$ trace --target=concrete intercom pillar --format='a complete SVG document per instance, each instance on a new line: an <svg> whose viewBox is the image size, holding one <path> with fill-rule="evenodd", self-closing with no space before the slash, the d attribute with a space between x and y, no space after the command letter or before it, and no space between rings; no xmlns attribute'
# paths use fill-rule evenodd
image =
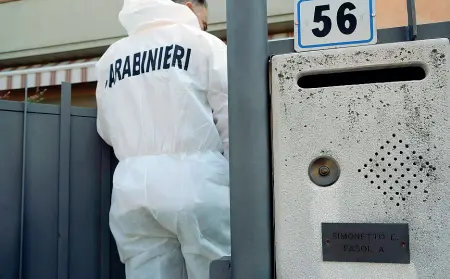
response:
<svg viewBox="0 0 450 279"><path fill-rule="evenodd" d="M272 61L272 83L275 237L277 276L282 279L415 279L450 279L450 85L449 63L450 45L447 39L430 40L338 49L275 56Z"/></svg>

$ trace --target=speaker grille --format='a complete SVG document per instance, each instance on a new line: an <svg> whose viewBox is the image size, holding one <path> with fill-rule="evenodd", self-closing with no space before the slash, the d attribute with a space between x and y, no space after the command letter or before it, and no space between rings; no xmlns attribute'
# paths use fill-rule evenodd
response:
<svg viewBox="0 0 450 279"><path fill-rule="evenodd" d="M385 196L387 201L393 203L397 206L400 206L413 196L422 196L425 203L429 195L429 188L430 182L437 179L435 173L436 167L432 165L429 159L429 155L432 148L436 149L436 146L429 147L421 155L411 144L407 143L403 139L399 139L396 134L392 134L392 138L385 141L368 161L357 171L361 173L371 186L377 189Z"/></svg>

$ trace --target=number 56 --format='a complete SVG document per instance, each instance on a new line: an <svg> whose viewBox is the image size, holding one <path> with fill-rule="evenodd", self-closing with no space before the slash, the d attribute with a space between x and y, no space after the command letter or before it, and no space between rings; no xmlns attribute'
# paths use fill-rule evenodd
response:
<svg viewBox="0 0 450 279"><path fill-rule="evenodd" d="M338 28L342 34L347 35L352 34L355 30L357 26L357 20L354 15L349 13L345 14L346 10L352 11L352 10L356 9L355 4L348 2L342 4L339 8L337 12L336 21ZM330 5L321 5L315 7L314 18L314 22L317 23L323 22L323 27L321 31L319 28L312 29L312 33L317 37L321 38L327 36L330 32L332 28L332 20L327 16L322 14L330 9ZM347 28L347 22L349 23Z"/></svg>

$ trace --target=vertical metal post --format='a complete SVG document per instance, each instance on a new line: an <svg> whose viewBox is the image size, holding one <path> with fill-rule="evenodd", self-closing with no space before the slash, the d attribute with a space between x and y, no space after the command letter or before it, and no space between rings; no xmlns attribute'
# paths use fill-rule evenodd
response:
<svg viewBox="0 0 450 279"><path fill-rule="evenodd" d="M407 2L408 23L408 40L412 41L416 39L418 35L417 26L416 9L415 4L415 0L406 0Z"/></svg>
<svg viewBox="0 0 450 279"><path fill-rule="evenodd" d="M22 279L23 275L23 266L24 234L25 200L25 194L26 172L26 160L27 130L27 122L28 100L28 87L27 83L28 79L26 77L25 82L24 108L23 117L23 129L22 152L22 162L21 199L21 213L20 234L19 269L19 279Z"/></svg>
<svg viewBox="0 0 450 279"><path fill-rule="evenodd" d="M57 268L58 272L58 279L69 279L69 237L70 215L70 149L71 127L71 83L63 82L61 86L60 124L59 169L58 206L58 264Z"/></svg>
<svg viewBox="0 0 450 279"><path fill-rule="evenodd" d="M230 188L231 208L232 278L237 279L273 279L272 196L271 157L268 79L268 67L267 42L268 38L267 17L267 0L227 0L227 23L229 111L230 159Z"/></svg>

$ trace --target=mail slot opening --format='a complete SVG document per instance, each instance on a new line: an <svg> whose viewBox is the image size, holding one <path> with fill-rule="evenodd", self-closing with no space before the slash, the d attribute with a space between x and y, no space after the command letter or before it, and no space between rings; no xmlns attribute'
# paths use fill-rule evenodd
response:
<svg viewBox="0 0 450 279"><path fill-rule="evenodd" d="M385 83L407 81L412 81L423 80L427 74L425 69L420 65L410 65L406 66L385 68L359 70L355 70L340 72L328 72L311 74L302 76L299 78L297 83L299 87L307 89L314 88L320 88L340 86L356 85L376 83Z"/></svg>

